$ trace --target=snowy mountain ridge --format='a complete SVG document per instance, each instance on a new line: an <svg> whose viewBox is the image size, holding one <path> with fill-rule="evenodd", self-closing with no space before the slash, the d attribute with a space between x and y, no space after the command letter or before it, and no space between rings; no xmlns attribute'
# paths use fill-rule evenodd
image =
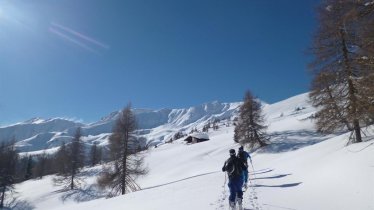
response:
<svg viewBox="0 0 374 210"><path fill-rule="evenodd" d="M115 111L93 123L85 124L70 119L58 118L45 119L39 118L33 118L29 120L0 128L0 141L16 139L18 149L22 152L27 152L40 151L44 149L50 149L58 147L61 143L70 141L75 131L78 127L82 128L84 139L87 144L92 144L94 141L105 146L107 138L111 132L120 111ZM216 119L229 119L235 116L241 103L222 103L215 101L184 109L161 109L157 110L145 109L132 109L137 119L139 129L139 133L148 140L143 144L150 143L152 146L158 144L169 138L179 131L183 131L187 132L193 128L201 129L207 122Z"/></svg>

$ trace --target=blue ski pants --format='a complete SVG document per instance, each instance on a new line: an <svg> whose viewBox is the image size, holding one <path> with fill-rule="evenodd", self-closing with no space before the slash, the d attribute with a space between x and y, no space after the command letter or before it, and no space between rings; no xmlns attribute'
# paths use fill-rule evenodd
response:
<svg viewBox="0 0 374 210"><path fill-rule="evenodd" d="M243 180L241 176L237 176L237 177L230 178L229 181L228 185L230 192L229 200L232 202L235 202L237 195L237 197L242 199L243 197L242 187L243 185Z"/></svg>
<svg viewBox="0 0 374 210"><path fill-rule="evenodd" d="M242 175L243 180L243 184L246 183L248 183L248 169L244 169L246 170L243 170Z"/></svg>

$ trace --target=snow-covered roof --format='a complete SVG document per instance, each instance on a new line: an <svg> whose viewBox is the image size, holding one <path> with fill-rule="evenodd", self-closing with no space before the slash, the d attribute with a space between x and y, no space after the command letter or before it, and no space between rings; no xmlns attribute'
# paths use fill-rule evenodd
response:
<svg viewBox="0 0 374 210"><path fill-rule="evenodd" d="M193 133L191 134L190 135L190 136L198 139L209 139L209 135L206 133Z"/></svg>

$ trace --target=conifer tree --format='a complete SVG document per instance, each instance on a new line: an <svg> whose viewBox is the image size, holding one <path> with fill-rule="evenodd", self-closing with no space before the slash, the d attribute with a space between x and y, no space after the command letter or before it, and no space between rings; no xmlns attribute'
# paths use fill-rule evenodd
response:
<svg viewBox="0 0 374 210"><path fill-rule="evenodd" d="M94 166L100 163L102 159L102 148L99 146L97 146L97 142L96 142L91 146L90 155L91 160L90 163L91 161L91 166Z"/></svg>
<svg viewBox="0 0 374 210"><path fill-rule="evenodd" d="M17 162L19 158L18 154L15 149L15 142L14 140L10 142L3 142L0 146L0 209L3 209L6 198L6 192L12 190L13 188L13 184L15 183L16 169Z"/></svg>
<svg viewBox="0 0 374 210"><path fill-rule="evenodd" d="M66 142L62 142L55 156L54 161L54 165L55 169L54 169L57 173L57 174L61 176L65 176L68 172L69 156L67 147L65 143Z"/></svg>
<svg viewBox="0 0 374 210"><path fill-rule="evenodd" d="M262 147L268 145L268 137L266 131L267 126L264 125L264 119L262 113L262 107L259 101L254 97L250 91L247 91L245 94L244 101L239 110L239 115L238 120L235 126L234 135L234 140L242 145L247 145L251 148L258 146Z"/></svg>
<svg viewBox="0 0 374 210"><path fill-rule="evenodd" d="M114 196L120 194L124 194L133 191L139 190L140 188L135 181L138 176L146 174L146 170L143 166L143 158L136 155L136 149L138 144L137 139L133 132L136 130L136 123L135 116L131 110L131 106L129 103L121 112L114 126L113 132L109 139L109 146L111 158L113 160L113 164L109 167L105 168L101 177L99 177L98 182L101 187L110 188L111 191L109 196Z"/></svg>
<svg viewBox="0 0 374 210"><path fill-rule="evenodd" d="M77 175L79 174L80 170L84 165L84 161L85 155L84 146L81 139L82 135L80 126L76 131L74 136L71 142L67 147L63 144L57 154L57 158L62 162L59 163L60 167L60 176L54 179L55 184L62 185L65 189L69 189L71 190L79 188L83 181Z"/></svg>
<svg viewBox="0 0 374 210"><path fill-rule="evenodd" d="M368 115L364 118L366 124L374 124L374 26L374 6L373 1L369 0L357 1L358 6L357 13L356 11L357 16L356 20L359 24L358 28L360 37L360 50L361 56L359 61L361 68L365 70L365 77L363 77L359 80L360 82L361 90L360 94L370 102L365 104L368 106L363 109L367 112L364 112Z"/></svg>
<svg viewBox="0 0 374 210"><path fill-rule="evenodd" d="M45 174L46 176L47 167L47 163L48 159L47 155L45 151L43 151L43 153L37 156L33 169L33 174L34 178L37 178L42 179ZM56 169L49 169L53 171Z"/></svg>
<svg viewBox="0 0 374 210"><path fill-rule="evenodd" d="M81 182L81 181L77 176L77 175L80 171L80 170L84 165L85 156L84 145L81 140L82 136L81 129L82 128L78 127L75 134L73 139L70 145L69 144L70 154L70 189L72 190L79 186Z"/></svg>
<svg viewBox="0 0 374 210"><path fill-rule="evenodd" d="M31 178L32 178L33 174L32 172L33 164L33 159L31 155L29 155L27 161L26 173L24 178L26 179L24 180L27 180Z"/></svg>
<svg viewBox="0 0 374 210"><path fill-rule="evenodd" d="M362 21L359 17L363 7L362 1L349 0L345 1L328 0L324 0L321 4L318 11L319 27L315 35L312 50L314 57L314 61L310 66L315 75L312 85L310 96L312 104L320 110L316 113L317 124L317 129L322 132L332 132L345 129L353 132L353 142L362 142L361 127L371 120L373 105L372 96L366 95L371 91L370 85L373 81L373 77L369 77L371 71L367 61L367 48L362 37Z"/></svg>

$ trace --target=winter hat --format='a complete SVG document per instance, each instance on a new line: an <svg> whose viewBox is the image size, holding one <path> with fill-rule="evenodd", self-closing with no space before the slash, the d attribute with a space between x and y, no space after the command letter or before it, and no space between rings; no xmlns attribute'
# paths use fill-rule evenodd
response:
<svg viewBox="0 0 374 210"><path fill-rule="evenodd" d="M230 149L230 151L229 149L230 155L235 155L235 150L234 149Z"/></svg>
<svg viewBox="0 0 374 210"><path fill-rule="evenodd" d="M241 152L243 150L243 146L240 146L239 149Z"/></svg>

